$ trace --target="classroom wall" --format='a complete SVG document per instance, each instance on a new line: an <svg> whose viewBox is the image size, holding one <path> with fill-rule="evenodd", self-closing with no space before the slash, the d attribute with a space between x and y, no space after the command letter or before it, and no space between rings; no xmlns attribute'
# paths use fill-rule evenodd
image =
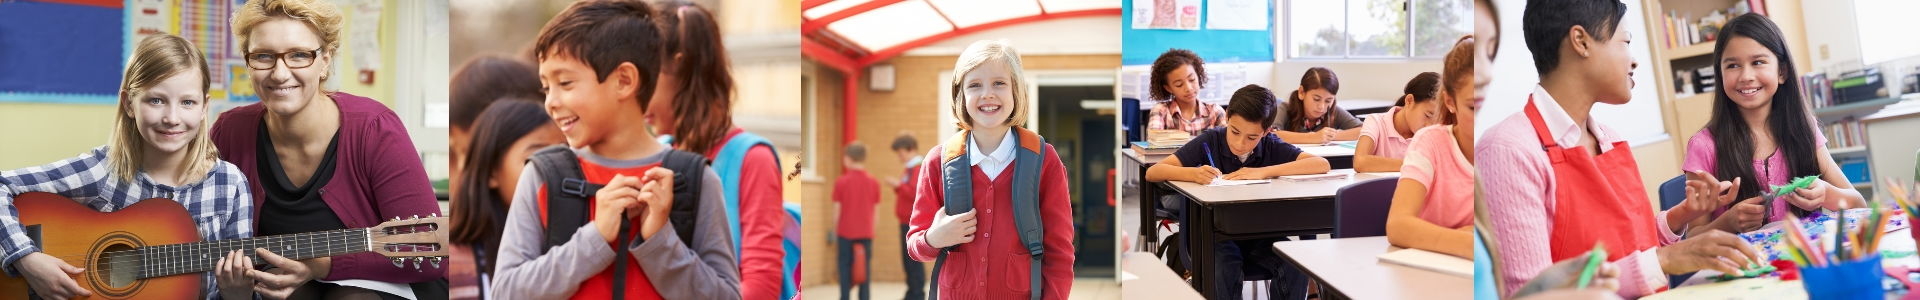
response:
<svg viewBox="0 0 1920 300"><path fill-rule="evenodd" d="M1366 99L1393 100L1401 97L1407 82L1420 73L1425 72L1443 72L1443 62L1437 59L1409 59L1390 61L1333 61L1293 60L1276 63L1273 72L1271 82L1267 87L1275 92L1277 97L1284 100L1288 96L1283 94L1296 90L1299 86L1302 75L1311 67L1325 67L1331 69L1341 80L1341 89L1337 99Z"/></svg>
<svg viewBox="0 0 1920 300"><path fill-rule="evenodd" d="M0 150L0 171L40 165L77 155L92 148L107 144L116 108L111 104L65 104L0 101L0 128L58 128L58 130L9 130L3 138L10 141L23 141L36 146L29 147L6 147ZM378 32L381 51L373 55L380 55L383 64L372 84L357 83L344 63L361 54L343 46L339 55L334 57L335 74L330 87L346 92L377 99L391 107L409 102L424 101L416 98L395 99L394 71L395 65L404 65L395 58L398 15L403 14L395 9L401 5L392 0L382 4L381 28ZM410 136L439 136L442 141L446 133L444 128L437 131L425 131L415 126L409 126ZM214 116L235 104L222 101L214 101L210 115ZM348 1L337 1L347 21L353 20L354 10L347 5ZM351 32L356 24L345 22L343 32ZM437 148L421 146L422 150L436 149L445 153L443 141ZM234 84L252 84L243 80ZM444 90L444 82L439 88Z"/></svg>
<svg viewBox="0 0 1920 300"><path fill-rule="evenodd" d="M856 115L859 141L868 147L867 171L878 180L902 176L903 165L888 149L892 139L903 131L918 137L923 153L939 142L937 115L950 113L939 109L940 72L950 72L956 55L935 56L903 56L883 62L895 65L897 83L894 91L873 91L867 89L868 80L864 78L858 83ZM831 198L832 182L842 172L839 163L843 145L839 145L841 128L841 76L834 71L815 68L807 73L815 79L817 119L813 122L820 133L808 138L814 143L820 143L815 151L820 179L805 181L804 219L827 221L805 223L806 249L835 249L826 245L836 219ZM899 239L898 222L893 213L896 197L892 191L883 189L880 203L876 208L876 226L870 277L874 281L904 281L899 254L904 243ZM1118 54L1100 55L1023 55L1022 62L1026 72L1054 69L1118 69ZM809 251L804 253L806 266L828 266L805 268L803 285L826 284L837 280L834 251Z"/></svg>

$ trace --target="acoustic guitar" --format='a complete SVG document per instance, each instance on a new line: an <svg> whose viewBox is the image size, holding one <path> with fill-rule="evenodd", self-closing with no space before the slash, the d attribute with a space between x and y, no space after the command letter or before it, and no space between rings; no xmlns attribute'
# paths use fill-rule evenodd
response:
<svg viewBox="0 0 1920 300"><path fill-rule="evenodd" d="M159 198L143 200L118 211L103 213L59 195L34 191L15 196L14 204L27 233L42 252L85 270L73 278L82 286L91 291L95 299L202 299L202 273L211 271L232 250L263 248L293 260L368 252L374 252L393 259L396 266L404 267L409 263L417 270L429 263L438 268L447 255L447 217L436 216L392 220L370 228L346 229L230 240L202 241L187 210L178 202ZM26 280L20 277L0 276L0 299L34 299ZM256 266L269 265L253 251L243 251Z"/></svg>

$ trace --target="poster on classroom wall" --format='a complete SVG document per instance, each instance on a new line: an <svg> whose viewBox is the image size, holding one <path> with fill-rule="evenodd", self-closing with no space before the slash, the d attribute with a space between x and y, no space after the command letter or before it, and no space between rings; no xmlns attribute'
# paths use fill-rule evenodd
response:
<svg viewBox="0 0 1920 300"><path fill-rule="evenodd" d="M1130 27L1134 29L1155 29L1196 30L1200 28L1200 6L1201 0L1132 0L1134 17Z"/></svg>
<svg viewBox="0 0 1920 300"><path fill-rule="evenodd" d="M1207 17L1206 28L1213 30L1250 30L1263 31L1269 28L1270 0L1209 0L1207 4Z"/></svg>

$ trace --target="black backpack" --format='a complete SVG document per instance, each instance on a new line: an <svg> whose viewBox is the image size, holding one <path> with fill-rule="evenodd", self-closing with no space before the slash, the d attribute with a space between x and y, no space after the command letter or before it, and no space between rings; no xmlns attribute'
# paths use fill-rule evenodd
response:
<svg viewBox="0 0 1920 300"><path fill-rule="evenodd" d="M578 157L573 150L563 145L557 145L537 151L530 159L544 180L543 189L546 193L546 223L542 254L554 247L566 243L579 228L587 224L592 210L589 199L605 185L587 182ZM702 155L684 151L667 149L662 159L661 166L674 172L673 196L675 200L669 212L669 222L682 242L691 247L700 202L701 184L708 168L708 160ZM615 279L613 291L614 299L622 298L626 279L624 269L628 255L616 255L613 266ZM615 244L624 247L631 242L632 234L628 225L622 224Z"/></svg>

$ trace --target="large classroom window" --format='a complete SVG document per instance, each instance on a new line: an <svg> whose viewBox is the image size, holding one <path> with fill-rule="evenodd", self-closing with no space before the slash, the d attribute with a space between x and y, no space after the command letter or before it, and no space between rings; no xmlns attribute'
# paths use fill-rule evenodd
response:
<svg viewBox="0 0 1920 300"><path fill-rule="evenodd" d="M1288 58L1331 59L1350 59L1439 58L1447 52L1454 41L1472 31L1472 2L1468 0L1289 0L1281 13L1285 29L1276 31Z"/></svg>

